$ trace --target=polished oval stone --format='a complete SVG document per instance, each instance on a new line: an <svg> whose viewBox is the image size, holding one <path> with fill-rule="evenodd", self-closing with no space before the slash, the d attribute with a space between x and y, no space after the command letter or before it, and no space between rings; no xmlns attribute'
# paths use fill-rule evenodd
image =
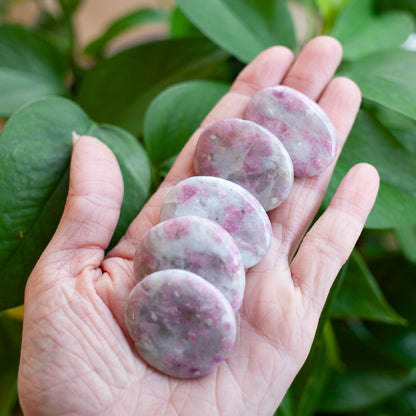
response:
<svg viewBox="0 0 416 416"><path fill-rule="evenodd" d="M128 331L140 356L149 364L165 374L180 378L195 378L208 373L220 364L227 356L234 344L236 336L236 324L234 312L228 302L219 290L198 275L182 270L164 270L149 275L135 286L129 297L126 310L125 319Z"/></svg>
<svg viewBox="0 0 416 416"><path fill-rule="evenodd" d="M293 168L291 160L286 150L280 141L266 129L251 121L236 119L226 119L213 124L202 131L198 141L194 157L194 164L197 175L214 176L223 178L239 184L251 192L258 200L267 212L279 206L287 198L293 185Z"/></svg>
<svg viewBox="0 0 416 416"><path fill-rule="evenodd" d="M185 216L164 221L151 228L138 245L134 260L134 264L136 276L140 279L153 272L168 269L181 269L190 271L202 277L218 288L225 296L235 312L240 308L244 294L245 282L245 271L239 249L230 234L222 227L210 219L194 216Z"/></svg>
<svg viewBox="0 0 416 416"><path fill-rule="evenodd" d="M267 214L264 209L254 196L244 188L237 184L221 178L209 176L194 176L180 182L169 191L161 207L160 220L164 221L168 219L191 215L208 218L218 223L232 236L240 251L245 269L257 264L264 257L268 250L271 242L272 234L271 224Z"/></svg>
<svg viewBox="0 0 416 416"><path fill-rule="evenodd" d="M277 86L264 89L255 94L250 101L246 109L245 118L264 126L279 138L287 150L292 160L295 176L306 177L317 175L327 168L335 158L337 149L337 136L335 128L324 110L314 101L305 95L289 87L283 86Z"/></svg>

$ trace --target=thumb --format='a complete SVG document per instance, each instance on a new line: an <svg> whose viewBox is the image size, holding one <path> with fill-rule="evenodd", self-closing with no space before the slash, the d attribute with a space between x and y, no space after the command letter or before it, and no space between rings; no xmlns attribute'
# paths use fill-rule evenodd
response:
<svg viewBox="0 0 416 416"><path fill-rule="evenodd" d="M119 218L120 210L123 197L123 182L121 172L115 156L107 146L96 138L85 136L74 137L74 144L70 167L70 175L68 195L63 214L54 236L44 254L58 253L58 259L72 263L62 265L66 270L70 270L72 275L76 275L87 266L98 268L104 256L104 251L110 242Z"/></svg>

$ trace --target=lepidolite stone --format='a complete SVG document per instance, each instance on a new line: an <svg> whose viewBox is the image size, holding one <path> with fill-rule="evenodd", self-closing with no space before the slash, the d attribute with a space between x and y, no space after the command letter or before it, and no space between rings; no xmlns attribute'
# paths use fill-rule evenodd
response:
<svg viewBox="0 0 416 416"><path fill-rule="evenodd" d="M288 196L293 184L293 168L291 160L286 150L280 141L268 130L251 121L236 119L227 119L215 123L203 130L197 144L194 159L194 164L197 175L214 176L223 178L239 184L251 192L259 201L266 211L272 210L281 204Z"/></svg>
<svg viewBox="0 0 416 416"><path fill-rule="evenodd" d="M232 236L240 251L245 269L258 263L266 254L270 246L272 235L272 230L269 218L263 207L251 193L239 185L224 179L210 176L194 176L179 182L167 195L162 206L160 216L160 221L185 216L198 216L208 218L218 223Z"/></svg>
<svg viewBox="0 0 416 416"><path fill-rule="evenodd" d="M235 316L228 302L219 290L202 278L190 272L182 270L164 270L150 275L137 284L129 296L125 317L127 328L131 337L134 341L136 350L147 363L165 374L180 378L194 378L209 373L225 359L232 348L236 337L236 325Z"/></svg>
<svg viewBox="0 0 416 416"><path fill-rule="evenodd" d="M194 273L204 278L220 290L225 296L231 305L233 310L237 311L241 306L245 285L245 271L239 249L230 234L219 225L210 219L194 216L187 216L164 221L151 228L141 241L137 249L134 260L134 265L137 278L140 279L156 271L171 269L183 269Z"/></svg>
<svg viewBox="0 0 416 416"><path fill-rule="evenodd" d="M323 109L314 101L303 94L289 87L283 86L277 86L264 89L253 96L246 109L245 118L264 126L279 138L287 150L292 160L295 176L306 177L317 175L327 168L335 158L337 147L337 136L335 128Z"/></svg>

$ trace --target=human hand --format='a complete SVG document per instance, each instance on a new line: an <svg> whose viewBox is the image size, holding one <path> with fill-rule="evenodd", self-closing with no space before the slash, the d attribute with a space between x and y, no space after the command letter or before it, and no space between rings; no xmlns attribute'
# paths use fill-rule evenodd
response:
<svg viewBox="0 0 416 416"><path fill-rule="evenodd" d="M274 235L270 250L262 261L248 271L243 305L237 316L238 332L236 343L228 358L211 373L198 379L180 380L163 375L145 364L135 352L124 323L124 311L128 295L134 285L133 258L137 244L148 230L158 222L159 211L165 196L174 184L194 174L192 159L200 128L187 143L164 182L135 219L118 245L106 257L104 252L111 239L118 219L123 192L122 177L114 155L105 145L93 138L81 137L75 142L71 162L69 194L61 221L53 238L36 265L27 283L21 359L18 384L20 402L25 415L103 415L107 414L138 415L272 415L308 354L325 300L335 277L353 249L377 194L378 176L374 168L364 163L353 167L341 183L330 205L305 236L306 231L319 208L334 165L314 178L296 178L289 198L270 214ZM331 79L341 59L341 47L333 38L321 37L308 42L294 64L292 52L282 47L273 47L262 53L242 71L227 95L223 97L202 123L203 127L221 119L234 117L241 118L251 96L260 89L281 83L299 90L318 102L332 120L338 132L340 151L353 123L360 104L360 92L353 82L343 78Z"/></svg>

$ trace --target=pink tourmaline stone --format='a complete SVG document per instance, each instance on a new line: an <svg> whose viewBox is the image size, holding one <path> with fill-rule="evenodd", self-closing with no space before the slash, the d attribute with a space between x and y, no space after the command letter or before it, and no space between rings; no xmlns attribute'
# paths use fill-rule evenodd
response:
<svg viewBox="0 0 416 416"><path fill-rule="evenodd" d="M295 176L306 177L317 175L327 168L335 158L337 149L337 136L335 128L329 118L324 111L317 103L298 91L286 86L277 86L261 90L253 96L246 109L245 118L261 125L268 129L279 138L287 150L292 160Z"/></svg>
<svg viewBox="0 0 416 416"><path fill-rule="evenodd" d="M182 270L164 270L150 275L137 284L130 294L125 315L126 326L140 356L149 364L160 371L168 375L180 378L195 378L208 373L220 364L227 356L234 344L236 336L236 322L234 312L225 297L219 290L202 278L190 272Z"/></svg>
<svg viewBox="0 0 416 416"><path fill-rule="evenodd" d="M164 221L151 228L141 241L137 248L134 260L135 273L139 280L156 271L171 269L183 269L194 273L204 278L220 290L225 296L231 305L233 310L237 311L241 305L244 293L245 283L245 271L239 249L230 234L222 227L210 219L194 216L186 216Z"/></svg>
<svg viewBox="0 0 416 416"><path fill-rule="evenodd" d="M223 178L241 185L253 194L267 211L274 209L286 199L293 185L293 166L288 153L280 141L268 130L251 121L236 119L226 119L209 126L201 133L194 156L194 164L197 175L214 176Z"/></svg>
<svg viewBox="0 0 416 416"><path fill-rule="evenodd" d="M209 176L195 176L183 180L173 187L166 197L161 208L160 219L162 221L172 218L193 215L208 218L218 223L231 235L239 248L245 269L251 267L259 262L266 254L270 246L272 235L272 230L269 218L263 207L249 191L237 184L221 178Z"/></svg>

